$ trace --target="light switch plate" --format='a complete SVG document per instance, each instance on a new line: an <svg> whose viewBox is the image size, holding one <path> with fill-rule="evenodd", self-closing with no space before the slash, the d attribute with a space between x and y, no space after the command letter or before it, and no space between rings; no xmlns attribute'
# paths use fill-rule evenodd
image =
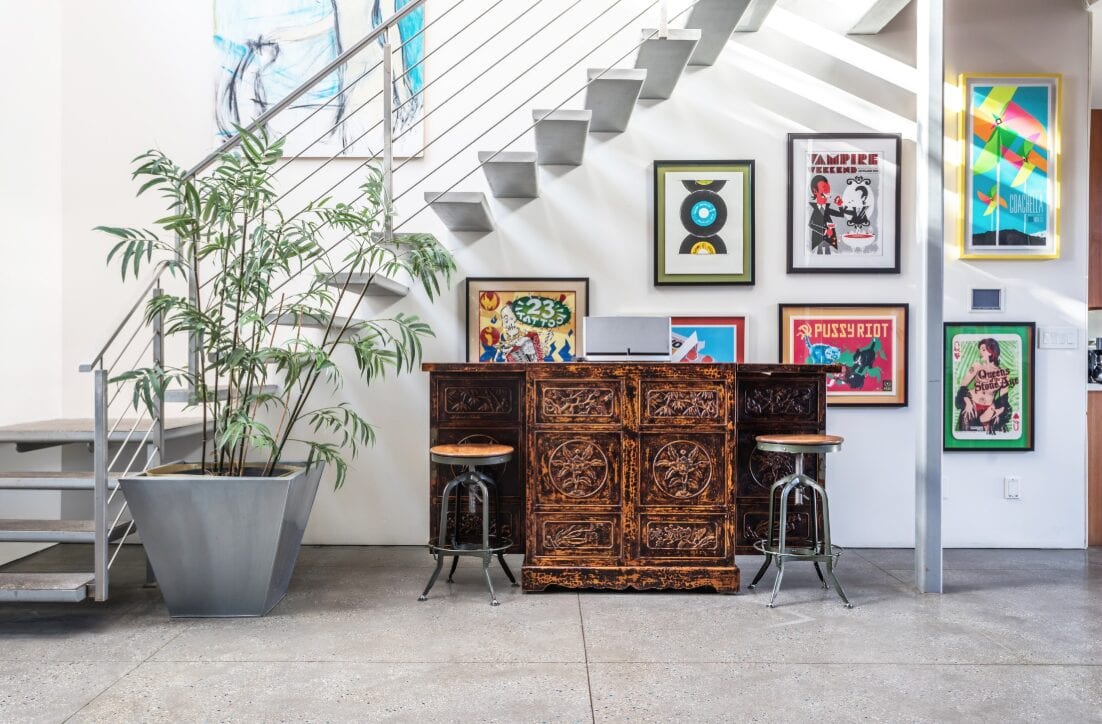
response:
<svg viewBox="0 0 1102 724"><path fill-rule="evenodd" d="M1077 349L1079 345L1079 331L1077 327L1057 326L1045 326L1039 328L1038 337L1038 346L1042 349Z"/></svg>

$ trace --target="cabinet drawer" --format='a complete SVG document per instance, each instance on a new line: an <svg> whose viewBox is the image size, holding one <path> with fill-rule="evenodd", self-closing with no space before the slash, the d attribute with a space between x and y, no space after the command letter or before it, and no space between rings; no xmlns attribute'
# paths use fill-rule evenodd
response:
<svg viewBox="0 0 1102 724"><path fill-rule="evenodd" d="M537 506L619 506L622 494L621 434L617 433L596 433L572 432L566 433L538 432L531 435L535 442L537 465L533 494Z"/></svg>
<svg viewBox="0 0 1102 724"><path fill-rule="evenodd" d="M571 423L620 425L622 418L623 400L623 383L618 380L539 379L533 382L534 390L535 420L537 424L567 424Z"/></svg>
<svg viewBox="0 0 1102 724"><path fill-rule="evenodd" d="M475 376L461 377L440 377L434 379L434 417L441 422L471 421L488 422L522 421L521 378L486 378Z"/></svg>
<svg viewBox="0 0 1102 724"><path fill-rule="evenodd" d="M642 379L640 385L641 423L653 425L723 425L727 419L727 386L722 382L694 382L690 383Z"/></svg>
<svg viewBox="0 0 1102 724"><path fill-rule="evenodd" d="M643 506L722 506L728 499L728 457L723 433L702 434L685 431L672 433L641 433L640 440L642 463L639 474L639 500Z"/></svg>
<svg viewBox="0 0 1102 724"><path fill-rule="evenodd" d="M688 559L725 560L731 558L730 534L727 530L727 515L686 515L670 514L654 515L642 514L639 519L638 555L641 562Z"/></svg>
<svg viewBox="0 0 1102 724"><path fill-rule="evenodd" d="M612 560L620 558L622 533L618 514L586 514L552 513L548 514L535 514L529 523L534 534L534 555L550 558L598 558Z"/></svg>
<svg viewBox="0 0 1102 724"><path fill-rule="evenodd" d="M759 421L803 421L814 423L823 418L824 411L823 401L820 397L818 381L813 379L781 379L774 380L743 380L738 383L738 422Z"/></svg>

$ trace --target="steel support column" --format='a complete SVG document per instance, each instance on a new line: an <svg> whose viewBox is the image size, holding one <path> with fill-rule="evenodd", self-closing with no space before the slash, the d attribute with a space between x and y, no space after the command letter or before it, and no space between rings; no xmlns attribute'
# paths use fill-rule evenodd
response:
<svg viewBox="0 0 1102 724"><path fill-rule="evenodd" d="M917 111L916 242L922 253L923 266L920 284L924 324L919 331L917 349L921 351L918 379L923 380L918 404L921 417L916 444L915 513L915 585L921 593L941 593L943 585L942 552L942 425L944 259L944 17L944 0L917 0L917 66L919 82Z"/></svg>

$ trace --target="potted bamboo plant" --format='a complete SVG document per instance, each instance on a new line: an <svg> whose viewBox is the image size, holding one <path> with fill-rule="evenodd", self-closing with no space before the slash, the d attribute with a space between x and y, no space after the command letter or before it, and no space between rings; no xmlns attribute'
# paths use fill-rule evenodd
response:
<svg viewBox="0 0 1102 724"><path fill-rule="evenodd" d="M368 385L416 367L429 326L414 316L399 313L384 319L354 319L352 313L376 276L410 276L432 300L450 281L454 260L432 235L404 234L389 239L383 234L392 214L379 171L370 166L358 200L348 204L320 198L292 214L281 210L274 177L282 157L282 142L242 130L240 148L220 157L211 173L193 178L158 150L135 158L139 195L156 191L167 201L168 215L154 223L158 230L98 226L115 240L107 262L119 264L124 280L150 262L165 260L186 288L152 297L145 311L149 320L160 314L166 339L187 338L190 363L136 368L114 377L113 382L133 385L133 405L153 408L169 389L183 389L205 421L199 458L151 469L120 481L171 616L263 616L285 595L324 465L334 468L336 488L346 482L349 458L375 439L371 424L347 403L318 402L344 383L346 370Z"/></svg>

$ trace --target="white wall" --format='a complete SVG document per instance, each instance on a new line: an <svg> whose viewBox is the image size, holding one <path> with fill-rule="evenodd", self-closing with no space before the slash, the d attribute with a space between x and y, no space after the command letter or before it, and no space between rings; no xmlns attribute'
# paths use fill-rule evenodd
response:
<svg viewBox="0 0 1102 724"><path fill-rule="evenodd" d="M0 237L0 375L0 425L61 416L61 390L63 289L61 272L63 211L61 187L61 95L58 91L61 71L61 46L56 33L61 17L61 0L26 3L4 1L0 3L0 22L9 30L0 46L0 67L20 70L5 75L5 112L0 113L0 138L6 139L3 164L0 168L0 219L4 219ZM58 517L58 494L0 492L0 517ZM59 455L54 450L19 456L8 446L0 446L0 469L35 470L58 466ZM0 564L41 547L27 544L0 544Z"/></svg>
<svg viewBox="0 0 1102 724"><path fill-rule="evenodd" d="M909 302L918 326L917 254L911 224L913 187L909 174L903 180L903 275L785 275L785 134L790 131L879 131L904 133L904 167L914 164L914 17L910 8L877 37L849 38L832 3L782 0L761 33L736 35L715 67L689 70L670 101L640 104L626 134L591 137L583 167L541 171L542 197L529 203L491 200L499 229L483 237L450 234L429 212L415 216L405 229L431 231L456 253L461 276L590 276L593 313L746 313L750 319L750 360L777 360L777 302ZM133 201L129 158L156 144L186 166L211 148L212 58L208 2L102 0L66 5L62 22L64 119L60 130L64 155L64 284L62 378L66 413L87 416L90 384L74 372L133 292L102 264L108 243L88 231L95 224L144 224L154 217L155 204ZM555 22L555 35L538 37L481 80L469 83L469 70L442 76L453 61L478 46L471 69L484 68L565 6L548 2L496 41L486 37L526 6L504 2L477 31L444 46L445 39L491 3L465 3L428 32L428 81L441 78L427 93L429 139L440 139L398 175L400 191L458 151L459 157L398 203L407 218L420 208L420 190L442 190L475 165L475 150L497 150L530 123L529 107L553 107L584 82L584 67L613 63L637 41L637 29L655 19L630 20L646 3L632 0L580 33L581 20L600 13L600 4L584 3ZM946 459L946 544L1082 546L1083 442L1081 353L1038 353L1038 452L1015 455L955 455ZM662 158L756 159L757 285L752 288L653 288L650 163ZM341 394L380 426L377 448L358 460L345 490L320 492L306 540L337 543L422 543L427 535L428 418L427 375L419 373L367 389L350 383ZM913 542L913 474L916 409L830 410L827 425L850 441L829 465L836 538L843 544L902 546ZM997 0L949 3L947 52L949 69L991 70L980 37L997 49L1024 26L1033 37L1057 39L1050 49L1033 42L1017 56L1015 70L1065 72L1065 150L1085 141L1087 40L1078 0L1039 4L1016 0L1008 13ZM1066 153L1064 171L1064 258L1057 262L973 264L947 260L948 315L958 312L957 292L987 273L1005 274L1012 315L1085 327L1085 192L1072 181L1085 179L1086 167ZM462 284L458 284L433 306L418 292L394 305L369 300L362 314L419 313L438 334L426 348L427 360L459 361L463 354ZM522 82L487 102L504 82L565 39L568 44ZM622 24L628 27L613 44L555 82L558 72ZM1003 469L1023 475L1024 501L1010 504L1000 498ZM482 127L516 106L524 106L479 143L460 151ZM486 190L480 173L457 186L462 190ZM474 114L455 133L440 135L467 110ZM1059 415L1057 396L1065 394L1075 414ZM439 15L446 3L432 2L430 14ZM344 161L331 171L344 174L351 166ZM513 148L531 148L530 134ZM552 87L525 102L547 81Z"/></svg>
<svg viewBox="0 0 1102 724"><path fill-rule="evenodd" d="M956 259L955 233L959 221L956 173L947 173L945 319L967 319L968 289L995 282L1006 286L1006 320L1078 327L1084 340L1087 322L1088 202L1087 188L1089 127L1089 17L1080 0L975 0L967 3L946 3L946 73L951 80L962 72L1062 73L1063 83L1060 171L1061 259L1041 262L967 262ZM1037 350L1035 453L947 453L944 464L945 536L946 545L979 546L1014 545L1069 547L1084 546L1086 391L1083 379L1084 347L1073 350ZM1011 63L999 49L1017 28L1028 28L1030 42L1017 46ZM1022 477L1022 501L1003 500L1003 476L1012 473ZM960 147L956 141L946 146L947 169L955 172ZM956 114L946 116L946 126L956 129Z"/></svg>

